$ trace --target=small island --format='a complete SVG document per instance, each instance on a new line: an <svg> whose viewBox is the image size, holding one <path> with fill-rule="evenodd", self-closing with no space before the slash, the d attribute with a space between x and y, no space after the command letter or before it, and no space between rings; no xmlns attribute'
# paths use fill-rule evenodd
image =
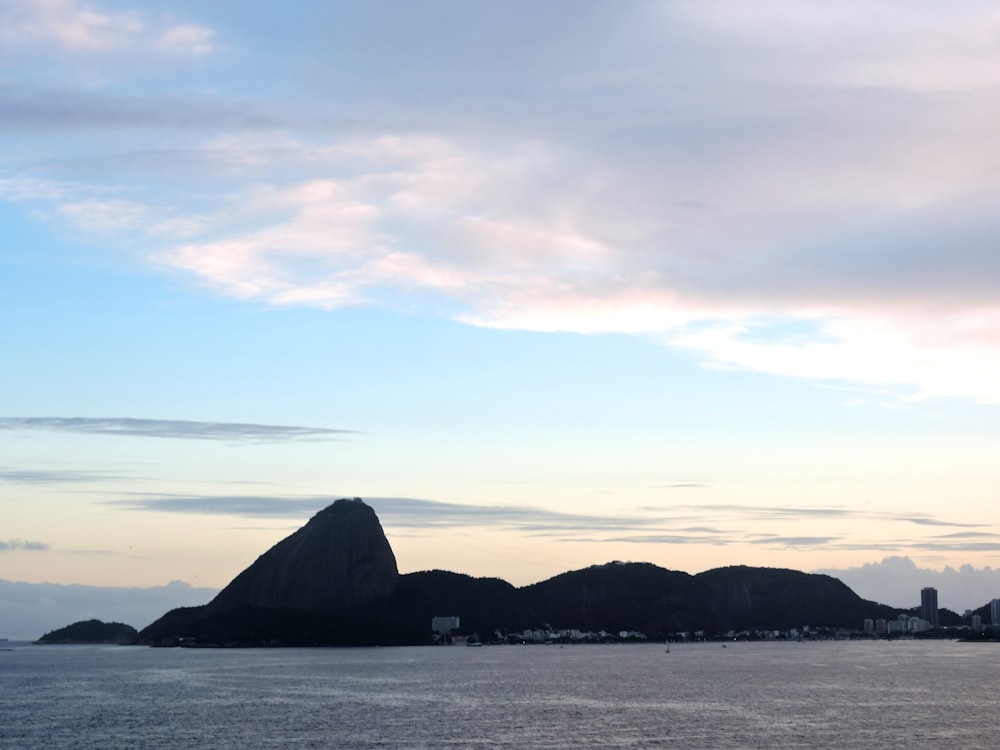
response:
<svg viewBox="0 0 1000 750"><path fill-rule="evenodd" d="M80 621L45 634L33 643L46 645L55 644L121 644L133 642L138 634L135 628L126 624L115 622L106 623L100 620L94 619L86 621Z"/></svg>

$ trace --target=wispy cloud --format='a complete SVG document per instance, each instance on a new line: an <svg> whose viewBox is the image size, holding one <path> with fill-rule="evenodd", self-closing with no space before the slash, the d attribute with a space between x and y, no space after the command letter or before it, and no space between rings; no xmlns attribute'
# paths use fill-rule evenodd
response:
<svg viewBox="0 0 1000 750"><path fill-rule="evenodd" d="M118 499L105 501L109 505L127 509L160 512L239 516L249 518L274 518L305 519L343 496L280 497L227 495L213 496L197 496L144 493L124 496Z"/></svg>
<svg viewBox="0 0 1000 750"><path fill-rule="evenodd" d="M638 516L599 514L594 515L565 513L533 507L459 504L412 498L374 497L364 499L377 513L385 526L390 528L419 529L499 525L527 532L628 528L651 522ZM229 495L221 496L138 493L105 502L122 508L163 512L200 513L262 518L287 518L304 519L345 495L334 495L295 497L283 496Z"/></svg>
<svg viewBox="0 0 1000 750"><path fill-rule="evenodd" d="M609 542L635 544L674 545L683 545L698 544L716 546L726 546L742 542L741 535L716 531L712 533L700 534L676 534L666 533L648 534L640 533L623 536L597 537L574 537L565 539L562 541L577 542Z"/></svg>
<svg viewBox="0 0 1000 750"><path fill-rule="evenodd" d="M956 540L949 541L935 540L917 540L900 547L900 549L947 552L1000 552L1000 537L994 541Z"/></svg>
<svg viewBox="0 0 1000 750"><path fill-rule="evenodd" d="M121 478L120 477L95 471L88 471L57 469L12 469L8 467L0 466L0 482L15 484L47 484L93 482L98 482Z"/></svg>
<svg viewBox="0 0 1000 750"><path fill-rule="evenodd" d="M50 545L46 543L35 541L28 541L16 539L12 539L4 540L0 539L0 552L15 551L44 551L48 550Z"/></svg>
<svg viewBox="0 0 1000 750"><path fill-rule="evenodd" d="M812 548L826 546L837 540L837 536L785 536L774 534L767 534L753 537L746 540L749 544L764 545L768 545L783 548L787 547L796 548Z"/></svg>
<svg viewBox="0 0 1000 750"><path fill-rule="evenodd" d="M314 427L271 425L244 423L233 423L123 418L56 417L0 417L0 431L50 431L97 435L222 441L234 443L256 443L322 440L335 440L356 432L349 430Z"/></svg>
<svg viewBox="0 0 1000 750"><path fill-rule="evenodd" d="M901 519L918 525L931 526L966 527L967 528L979 528L988 526L990 524L978 523L961 523L944 521L939 519L924 516L902 515Z"/></svg>
<svg viewBox="0 0 1000 750"><path fill-rule="evenodd" d="M994 540L1000 541L1000 534L985 532L956 532L954 533L941 535L935 538L944 540L965 539Z"/></svg>
<svg viewBox="0 0 1000 750"><path fill-rule="evenodd" d="M267 111L263 103L225 101L206 95L176 99L135 95L129 96L102 91L81 90L67 87L40 87L0 81L0 130L60 133L96 133L103 129L119 131L157 129L196 133L207 127L222 128L233 131L278 129L289 124L278 114ZM37 186L44 184L38 179L23 177L16 181L8 177L7 196L24 199L67 194L65 184L58 194L52 190L53 180L45 193L40 193ZM179 164L189 161L202 165L214 155L211 146L192 152L174 149L160 153L161 163ZM130 151L119 157L122 161L140 160L152 166L157 163L154 151ZM97 199L94 184L78 184L74 187L79 194L70 198L80 201ZM18 191L14 190L16 184L23 186ZM33 182L37 187L28 191Z"/></svg>
<svg viewBox="0 0 1000 750"><path fill-rule="evenodd" d="M140 10L102 10L99 3L89 3L82 0L5 0L0 9L0 40L9 46L46 45L76 53L105 54L125 49L140 50L145 47L172 54L203 55L213 51L215 32L206 26L195 24L176 24Z"/></svg>
<svg viewBox="0 0 1000 750"><path fill-rule="evenodd" d="M454 528L487 527L569 543L624 543L642 545L702 545L721 546L754 545L793 550L808 549L886 551L891 552L905 549L969 551L995 549L1000 540L989 532L967 532L928 538L898 538L898 526L912 522L911 515L831 507L797 507L734 505L673 506L633 513L572 513L527 506L477 505L398 497L371 497L364 500L375 510L387 532L407 534ZM281 496L243 495L197 495L138 493L104 501L119 508L144 511L238 516L248 518L283 518L301 522L344 495ZM802 523L816 524L825 521L847 524L823 535L800 533ZM926 525L943 526L973 526L925 516ZM881 530L860 537L850 526L860 521L868 531ZM765 524L768 531L757 531L755 524ZM796 529L783 534L781 528ZM691 523L711 521L713 525Z"/></svg>

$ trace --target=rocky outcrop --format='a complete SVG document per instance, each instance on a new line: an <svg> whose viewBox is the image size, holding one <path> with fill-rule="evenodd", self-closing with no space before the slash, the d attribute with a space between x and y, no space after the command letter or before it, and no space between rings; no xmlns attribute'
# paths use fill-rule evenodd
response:
<svg viewBox="0 0 1000 750"><path fill-rule="evenodd" d="M368 605L391 596L399 579L396 560L374 511L360 499L341 499L318 513L303 527L271 548L240 574L207 605L206 613L213 614L248 607L273 609L284 608L313 612L336 612Z"/></svg>
<svg viewBox="0 0 1000 750"><path fill-rule="evenodd" d="M393 596L399 577L395 558L374 511L360 499L340 499L315 515L307 524L265 552L206 605L172 610L138 633L138 643L171 644L187 637L202 643L261 644L275 642L299 645L347 643L364 631L355 614L377 606Z"/></svg>

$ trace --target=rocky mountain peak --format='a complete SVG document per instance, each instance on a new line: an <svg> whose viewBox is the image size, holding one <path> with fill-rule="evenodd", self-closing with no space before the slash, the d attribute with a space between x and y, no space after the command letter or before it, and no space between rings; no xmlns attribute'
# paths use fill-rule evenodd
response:
<svg viewBox="0 0 1000 750"><path fill-rule="evenodd" d="M313 516L307 524L271 548L231 582L206 608L211 612L221 612L245 607L284 608L317 612L334 612L368 604L392 596L399 576L395 557L374 511L359 498L338 500Z"/></svg>

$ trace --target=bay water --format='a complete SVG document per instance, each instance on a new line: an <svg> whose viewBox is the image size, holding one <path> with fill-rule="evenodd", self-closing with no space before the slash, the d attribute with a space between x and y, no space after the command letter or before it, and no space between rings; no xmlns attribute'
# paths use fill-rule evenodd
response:
<svg viewBox="0 0 1000 750"><path fill-rule="evenodd" d="M1000 645L937 641L832 641L824 642L748 642L657 645L429 647L350 649L159 649L105 646L38 646L6 642L0 654L0 748L26 750L65 748L548 748L791 748L830 749L947 746L973 750L997 747L1000 742Z"/></svg>

